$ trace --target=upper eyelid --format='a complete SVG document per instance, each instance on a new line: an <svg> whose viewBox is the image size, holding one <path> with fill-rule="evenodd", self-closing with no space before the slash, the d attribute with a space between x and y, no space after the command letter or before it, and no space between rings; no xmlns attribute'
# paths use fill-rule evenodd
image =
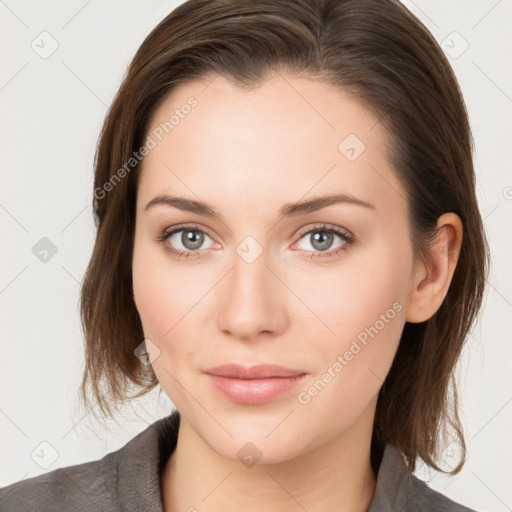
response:
<svg viewBox="0 0 512 512"><path fill-rule="evenodd" d="M184 225L178 225L167 228L166 228L161 232L164 234L168 236L169 236L174 233L184 230L195 230L200 231L206 234L211 238L215 238L210 234L208 230L201 227L197 225L191 224L186 224Z"/></svg>
<svg viewBox="0 0 512 512"><path fill-rule="evenodd" d="M350 231L345 228L340 227L329 223L316 223L311 226L307 226L298 230L297 235L301 237L304 235L316 230L332 231L340 236L344 235L348 237L353 237Z"/></svg>

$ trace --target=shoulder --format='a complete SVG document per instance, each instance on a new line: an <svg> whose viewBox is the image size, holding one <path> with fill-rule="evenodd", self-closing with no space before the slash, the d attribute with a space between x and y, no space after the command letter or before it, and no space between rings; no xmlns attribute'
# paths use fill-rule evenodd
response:
<svg viewBox="0 0 512 512"><path fill-rule="evenodd" d="M143 510L149 512L162 510L160 491L160 472L168 457L175 447L179 425L179 414L176 410L170 415L154 422L119 449L109 453L97 460L56 469L45 474L19 481L0 489L0 512L88 512L99 509L103 512L115 512Z"/></svg>
<svg viewBox="0 0 512 512"><path fill-rule="evenodd" d="M368 512L393 512L397 510L404 512L428 511L433 512L477 512L453 501L444 495L428 486L425 482L414 475L409 471L399 451L391 445L387 445L378 471L375 495Z"/></svg>
<svg viewBox="0 0 512 512"><path fill-rule="evenodd" d="M422 510L458 512L476 512L475 510L464 506L450 499L444 495L428 486L425 482L413 475L411 475L411 491L412 508L415 510Z"/></svg>
<svg viewBox="0 0 512 512"><path fill-rule="evenodd" d="M89 462L56 469L44 474L17 482L0 489L0 511L5 512L47 512L99 510L118 510L113 493L108 490L116 487L117 475L116 452L112 452L101 459Z"/></svg>

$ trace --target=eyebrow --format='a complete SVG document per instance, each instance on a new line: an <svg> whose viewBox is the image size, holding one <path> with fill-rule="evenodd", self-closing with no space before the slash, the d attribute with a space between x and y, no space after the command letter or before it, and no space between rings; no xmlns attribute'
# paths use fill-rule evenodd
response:
<svg viewBox="0 0 512 512"><path fill-rule="evenodd" d="M293 217L303 215L314 212L334 204L351 204L375 210L375 206L367 202L350 195L344 194L333 194L295 203L286 203L280 210L280 218L287 217ZM220 213L207 203L182 197L166 195L160 195L149 201L145 208L145 211L158 205L165 205L204 216L217 219L222 220Z"/></svg>

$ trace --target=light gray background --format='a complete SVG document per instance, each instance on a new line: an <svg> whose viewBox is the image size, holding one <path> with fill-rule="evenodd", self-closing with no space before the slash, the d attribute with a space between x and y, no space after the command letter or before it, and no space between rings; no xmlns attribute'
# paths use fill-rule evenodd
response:
<svg viewBox="0 0 512 512"><path fill-rule="evenodd" d="M1 136L0 164L2 184L0 199L2 263L0 271L1 344L0 401L0 486L62 467L96 459L120 447L155 420L169 413L173 406L164 393L155 392L125 408L118 422L103 425L79 408L76 398L83 364L83 347L78 312L79 287L92 249L94 230L91 208L94 151L104 116L132 56L149 31L181 1L166 1L79 0L54 2L0 0L2 67L0 82ZM461 474L451 478L419 468L417 474L446 495L477 510L512 511L511 466L512 424L511 347L510 338L512 310L510 217L512 212L511 146L512 142L511 0L442 1L406 0L406 4L425 24L449 55L466 100L474 135L478 197L493 255L493 266L482 315L469 340L460 365L461 412L470 456ZM43 263L31 251L42 237L50 238L58 252ZM45 55L58 43L55 52Z"/></svg>

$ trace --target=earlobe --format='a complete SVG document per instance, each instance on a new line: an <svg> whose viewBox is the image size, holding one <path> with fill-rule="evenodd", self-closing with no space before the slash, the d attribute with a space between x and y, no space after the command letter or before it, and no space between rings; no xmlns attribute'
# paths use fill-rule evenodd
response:
<svg viewBox="0 0 512 512"><path fill-rule="evenodd" d="M417 323L425 321L432 317L439 308L446 297L457 263L461 248L463 228L460 218L454 213L447 213L438 218L436 238L429 249L426 261L418 262L411 283L412 290L409 295L406 313L406 322Z"/></svg>

